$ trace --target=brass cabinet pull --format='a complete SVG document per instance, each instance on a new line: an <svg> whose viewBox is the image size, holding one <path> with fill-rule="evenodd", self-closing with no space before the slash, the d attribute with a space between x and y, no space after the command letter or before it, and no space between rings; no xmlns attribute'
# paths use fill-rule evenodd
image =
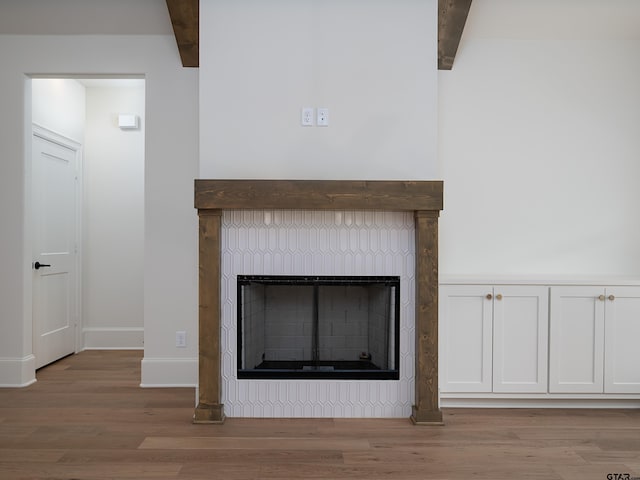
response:
<svg viewBox="0 0 640 480"><path fill-rule="evenodd" d="M605 299L605 295L601 295L597 298L601 301L604 301Z"/></svg>
<svg viewBox="0 0 640 480"><path fill-rule="evenodd" d="M608 298L610 301L614 301L615 300L615 296L613 295L609 295Z"/></svg>
<svg viewBox="0 0 640 480"><path fill-rule="evenodd" d="M491 300L493 298L492 293L491 295L490 293L486 295L486 299L489 300Z"/></svg>
<svg viewBox="0 0 640 480"><path fill-rule="evenodd" d="M503 297L502 294L497 294L496 297L497 300L502 300Z"/></svg>

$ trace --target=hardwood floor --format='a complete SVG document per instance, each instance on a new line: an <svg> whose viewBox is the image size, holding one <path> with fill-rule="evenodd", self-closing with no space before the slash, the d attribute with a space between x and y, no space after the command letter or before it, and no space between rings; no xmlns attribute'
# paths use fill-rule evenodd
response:
<svg viewBox="0 0 640 480"><path fill-rule="evenodd" d="M415 427L406 419L229 419L221 426L191 424L194 404L194 389L139 389L141 352L87 351L65 359L38 372L38 383L23 389L0 389L0 478L4 480L33 479L67 480L118 479L437 479L625 479L607 474L628 473L630 478L640 477L640 410L527 410L449 409L444 412L445 427Z"/></svg>

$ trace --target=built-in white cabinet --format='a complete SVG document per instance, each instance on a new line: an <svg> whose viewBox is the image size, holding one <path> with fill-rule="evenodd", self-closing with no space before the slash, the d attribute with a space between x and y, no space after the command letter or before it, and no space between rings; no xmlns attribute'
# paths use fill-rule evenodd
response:
<svg viewBox="0 0 640 480"><path fill-rule="evenodd" d="M630 286L594 287L590 286L557 286L551 288L550 301L550 350L549 393L640 393L640 358L638 354L640 342L640 287Z"/></svg>
<svg viewBox="0 0 640 480"><path fill-rule="evenodd" d="M550 288L550 358L549 389L550 393L603 393L604 329L605 289L600 287L586 286L560 286Z"/></svg>
<svg viewBox="0 0 640 480"><path fill-rule="evenodd" d="M606 289L605 298L605 334L604 387L605 393L640 393L640 287L617 287Z"/></svg>
<svg viewBox="0 0 640 480"><path fill-rule="evenodd" d="M441 398L444 406L567 406L580 406L589 401L591 405L637 407L640 401L640 280L630 278L618 284L610 283L598 284L586 280L531 283L521 280L503 284L477 281L468 284L458 280L439 284L439 374Z"/></svg>
<svg viewBox="0 0 640 480"><path fill-rule="evenodd" d="M492 392L492 378L493 288L481 285L441 285L439 290L440 322L439 336L440 340L439 352L440 388L442 392Z"/></svg>
<svg viewBox="0 0 640 480"><path fill-rule="evenodd" d="M478 393L484 392L507 393L538 393L547 391L548 327L548 287L533 285L503 285L497 286L475 285L440 285L440 386L442 392L455 392Z"/></svg>
<svg viewBox="0 0 640 480"><path fill-rule="evenodd" d="M548 308L548 288L543 286L514 286L494 287L493 361L493 392L514 393L539 393L547 391L548 356L548 327L549 323Z"/></svg>

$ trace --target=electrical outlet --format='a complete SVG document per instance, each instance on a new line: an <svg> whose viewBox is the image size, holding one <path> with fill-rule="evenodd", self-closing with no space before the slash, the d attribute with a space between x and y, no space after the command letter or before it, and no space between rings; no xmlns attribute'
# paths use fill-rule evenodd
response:
<svg viewBox="0 0 640 480"><path fill-rule="evenodd" d="M176 331L176 347L178 347L183 348L187 346L186 343L186 331Z"/></svg>
<svg viewBox="0 0 640 480"><path fill-rule="evenodd" d="M329 124L329 109L327 108L318 108L317 111L317 120L316 122L317 126L328 126Z"/></svg>
<svg viewBox="0 0 640 480"><path fill-rule="evenodd" d="M314 124L314 108L310 107L303 107L301 111L301 125L304 126L313 126Z"/></svg>

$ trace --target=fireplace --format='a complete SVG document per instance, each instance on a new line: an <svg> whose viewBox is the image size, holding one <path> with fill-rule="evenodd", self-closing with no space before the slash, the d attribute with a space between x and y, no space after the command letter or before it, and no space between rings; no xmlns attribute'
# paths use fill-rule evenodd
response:
<svg viewBox="0 0 640 480"><path fill-rule="evenodd" d="M222 423L226 412L233 416L344 416L402 416L409 413L413 422L420 424L441 424L442 416L438 407L437 296L437 219L442 206L442 182L349 181L196 180L195 202L200 219L199 370L198 404L194 416L195 423ZM340 365L323 365L318 354L314 364L272 370L306 370L307 378L242 378L245 374L258 376L263 352L253 352L251 365L245 362L246 346L238 345L238 332L242 330L238 310L243 295L237 286L249 277L280 277L293 275L307 278L371 276L400 276L399 287L389 295L399 294L398 315L387 318L399 340L386 342L392 361L377 367L393 378L383 379L321 378L333 367L334 374ZM360 345L356 361L376 360L381 354Z"/></svg>
<svg viewBox="0 0 640 480"><path fill-rule="evenodd" d="M308 379L399 380L400 298L400 277L384 276L317 276L239 275L237 279L237 378L242 379Z"/></svg>

